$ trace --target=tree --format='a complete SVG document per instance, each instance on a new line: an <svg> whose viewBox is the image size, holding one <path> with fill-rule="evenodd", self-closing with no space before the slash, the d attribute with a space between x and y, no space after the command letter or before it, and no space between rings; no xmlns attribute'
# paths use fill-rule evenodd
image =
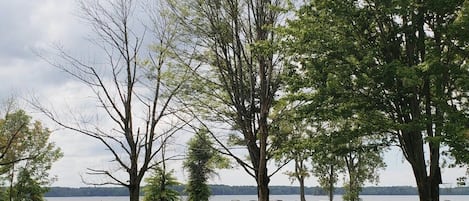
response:
<svg viewBox="0 0 469 201"><path fill-rule="evenodd" d="M361 121L359 113L356 113L353 118L345 119L338 119L329 123L327 127L323 128L317 137L318 146L315 147L314 154L320 156L314 156L320 163L324 162L329 165L329 171L336 171L346 174L345 185L345 192L343 196L343 200L352 201L358 201L361 190L365 182L379 182L379 170L385 167L382 157L383 150L387 146L387 142L383 142L383 137L379 135L373 135L367 132L368 128L360 124ZM329 148L324 151L324 143ZM329 177L334 177L333 173L329 173ZM319 135L329 133L325 137ZM331 162L324 161L324 159L329 160Z"/></svg>
<svg viewBox="0 0 469 201"><path fill-rule="evenodd" d="M273 123L272 121L271 132L274 134L272 138L272 148L273 146L275 160L280 162L280 164L287 163L293 161L294 165L294 171L287 171L286 174L290 177L292 181L297 180L300 186L300 200L305 201L305 179L309 177L310 168L306 165L312 157L312 141L315 129L314 124L301 117L301 114L296 111L294 107L284 100L279 100L274 107L274 114L272 115Z"/></svg>
<svg viewBox="0 0 469 201"><path fill-rule="evenodd" d="M383 150L378 147L372 145L375 143L365 142L371 140L364 137L357 137L359 138L352 139L345 144L345 153L342 153L342 159L345 163L345 169L348 176L348 180L346 180L346 184L344 186L345 190L345 194L343 196L343 200L348 201L360 201L359 195L365 182L379 182L379 170L385 167L381 154Z"/></svg>
<svg viewBox="0 0 469 201"><path fill-rule="evenodd" d="M453 131L451 135L445 135L445 143L449 144L449 152L444 152L444 155L449 155L455 158L455 165L465 165L469 164L469 127L467 123L467 112L465 113L454 114L449 117L452 121L459 121L460 125L458 126L447 127ZM449 26L450 30L449 31L457 41L467 41L468 36L466 32L461 31L469 26L469 20L468 16L469 8L469 3L466 1L464 1L457 16L452 25ZM455 80L461 92L469 88L465 82L461 80L467 75L466 74L458 75L460 79ZM468 108L468 103L464 101L457 102L457 104L463 107L460 108ZM465 183L465 176L457 179L459 184L460 179L464 180L462 183ZM463 58L457 58L454 59L463 60ZM464 47L460 47L461 49ZM463 126L459 126L462 124Z"/></svg>
<svg viewBox="0 0 469 201"><path fill-rule="evenodd" d="M72 120L67 120L44 107L36 107L59 125L63 127L92 138L101 143L110 153L113 162L121 171L116 172L108 169L88 169L90 174L107 177L105 182L91 182L102 186L106 184L119 185L128 188L131 201L139 201L140 191L140 185L147 171L158 165L157 155L163 148L167 140L184 125L169 116L178 112L172 107L176 105L173 98L183 84L188 73L172 64L170 49L174 46L176 35L174 27L162 18L161 8L153 12L150 19L161 20L151 24L154 44L150 45L143 42L147 30L138 26L141 21L136 20L135 12L139 10L138 1L124 0L108 0L106 1L84 1L80 3L84 19L89 23L97 38L91 41L100 49L106 58L104 62L89 63L74 57L61 48L57 48L59 61L49 61L53 65L71 75L90 89L94 93L99 109L93 113L97 115L91 119L104 119L114 125L110 128L104 127L98 122L68 114ZM120 173L126 174L127 178L118 177ZM149 22L146 18L143 22Z"/></svg>
<svg viewBox="0 0 469 201"><path fill-rule="evenodd" d="M324 130L320 130L318 135L314 137L312 146L313 150L312 159L312 172L314 176L318 178L319 185L328 193L329 200L333 201L334 196L335 186L339 178L339 173L343 172L344 164L342 158L338 157L336 143L333 135L337 133L329 132L325 132Z"/></svg>
<svg viewBox="0 0 469 201"><path fill-rule="evenodd" d="M20 161L28 159L26 158L22 158L14 151L20 148L13 148L20 143L17 143L23 141L24 135L21 133L28 129L27 127L30 121L30 117L27 116L24 111L19 111L15 112L14 101L8 101L6 104L5 118L0 119L0 141L1 143L0 148L1 152L0 157L0 166L10 166ZM2 174L5 168L2 168Z"/></svg>
<svg viewBox="0 0 469 201"><path fill-rule="evenodd" d="M19 171L18 176L18 180L13 189L10 189L14 195L14 199L12 200L31 201L44 201L44 195L47 191L47 189L42 187L38 181L32 178L32 176L29 172L28 170L23 168Z"/></svg>
<svg viewBox="0 0 469 201"><path fill-rule="evenodd" d="M375 124L371 132L377 134L389 133L391 140L397 141L412 168L417 185L421 201L439 200L439 185L442 181L440 168L441 146L459 147L457 142L464 141L460 133L467 125L467 95L468 87L465 81L469 76L467 62L467 37L462 36L467 28L467 20L464 13L467 12L467 3L461 0L443 1L434 0L430 1L415 0L409 1L340 1L318 0L302 7L298 13L298 19L290 22L288 32L290 36L287 42L298 65L293 65L290 70L292 87L303 92L307 91L311 94L304 96L310 103L309 108L319 108L327 113L349 117L360 111L363 115L362 123Z"/></svg>
<svg viewBox="0 0 469 201"><path fill-rule="evenodd" d="M209 178L215 174L215 168L224 168L228 167L228 162L226 158L223 158L219 152L213 148L213 143L210 139L207 129L200 129L196 134L188 143L189 147L188 146L187 158L184 163L184 167L188 169L189 175L189 179L186 187L186 191L188 194L188 201L208 201L211 194L210 189L207 183Z"/></svg>
<svg viewBox="0 0 469 201"><path fill-rule="evenodd" d="M378 169L385 167L381 157L382 150L387 144L384 136L373 133L375 126L364 121L364 112L345 104L335 103L334 107L340 107L342 111L332 113L322 107L328 108L329 106L320 102L321 96L316 94L309 100L299 99L303 94L294 91L287 94L281 102L285 101L288 104L295 104L296 106L289 111L285 111L279 114L285 122L277 130L288 128L289 137L280 140L282 148L282 152L293 152L286 158L293 158L297 161L299 156L304 159L312 158L313 166L313 173L319 178L321 186L329 193L329 200L333 199L334 187L341 172L348 176L344 200L358 200L360 191L365 181L374 182L378 180ZM306 133L302 137L300 133ZM311 106L318 107L312 109Z"/></svg>
<svg viewBox="0 0 469 201"><path fill-rule="evenodd" d="M147 184L144 189L144 201L179 201L179 193L175 190L170 188L174 186L179 185L179 183L173 175L173 171L166 172L165 168L158 166L153 169L153 174L149 177L145 179Z"/></svg>
<svg viewBox="0 0 469 201"><path fill-rule="evenodd" d="M330 201L333 201L334 197L335 186L337 182L339 177L338 173L339 173L341 167L337 164L341 162L341 161L337 159L337 157L330 155L326 161L316 162L320 160L316 159L316 161L313 158L313 175L317 177L320 185L328 195Z"/></svg>
<svg viewBox="0 0 469 201"><path fill-rule="evenodd" d="M47 190L43 187L48 185L53 181L48 172L51 168L53 163L59 159L62 155L60 149L55 147L54 143L49 142L49 138L51 133L48 129L43 127L40 121L31 122L31 117L27 115L25 111L21 110L11 112L7 112L4 119L0 119L0 127L2 142L2 146L10 147L9 148L2 159L2 173L7 181L10 185L7 192L8 200L18 200L27 197L34 200L42 199L43 195ZM3 145L4 142L9 145Z"/></svg>
<svg viewBox="0 0 469 201"><path fill-rule="evenodd" d="M167 160L172 159L166 157L168 143L163 143L162 148L160 152L161 156L161 161L158 166L153 168L153 173L150 177L145 179L145 181L147 184L144 189L144 201L175 201L179 200L179 192L171 187L173 187L181 184L177 180L173 175L174 171L167 171L166 164Z"/></svg>
<svg viewBox="0 0 469 201"><path fill-rule="evenodd" d="M212 1L214 0L200 1L193 0L189 1L170 1L176 18L181 25L181 31L188 35L187 45L199 51L191 59L199 62L196 66L199 70L194 70L192 83L188 89L186 99L187 105L192 107L193 113L202 121L208 121L214 124L232 127L231 139L236 140L235 145L246 147L249 157L249 163L229 150L231 146L219 136L217 141L227 154L234 158L247 173L255 179L258 187L258 196L260 201L269 201L269 191L268 186L271 176L276 170L269 172L267 166L268 162L272 158L269 147L270 128L269 117L280 83L279 74L283 67L278 61L279 55L275 47L278 39L275 32L272 28L278 25L282 20L278 17L281 13L279 8L283 1L275 0L258 0L254 1L244 0Z"/></svg>

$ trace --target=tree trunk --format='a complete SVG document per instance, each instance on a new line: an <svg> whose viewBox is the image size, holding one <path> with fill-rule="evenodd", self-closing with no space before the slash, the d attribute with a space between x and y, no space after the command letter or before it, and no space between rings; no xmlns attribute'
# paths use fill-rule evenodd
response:
<svg viewBox="0 0 469 201"><path fill-rule="evenodd" d="M140 195L140 190L141 176L140 178L138 172L137 167L138 167L137 163L137 159L136 157L131 159L131 167L129 171L129 185L127 186L129 190L129 200L132 201L139 201ZM135 156L137 155L133 155L131 156Z"/></svg>
<svg viewBox="0 0 469 201"><path fill-rule="evenodd" d="M417 185L419 196L419 201L439 201L439 185L441 182L441 174L439 166L439 145L429 141L431 150L432 149L430 156L430 174L428 175L427 167L425 157L424 159L423 142L422 135L418 132L411 132L403 135L404 141L404 150L407 156L407 159L411 165Z"/></svg>
<svg viewBox="0 0 469 201"><path fill-rule="evenodd" d="M419 200L422 201L439 201L439 184L435 182L432 182L430 177L427 177L425 180L417 182L419 196Z"/></svg>
<svg viewBox="0 0 469 201"><path fill-rule="evenodd" d="M305 178L304 174L305 170L304 164L303 157L302 155L297 153L297 154L294 160L295 162L295 172L296 178L298 181L300 185L299 187L300 189L300 201L306 201L305 196L305 187L304 182Z"/></svg>
<svg viewBox="0 0 469 201"><path fill-rule="evenodd" d="M300 186L300 201L306 201L305 196L305 191L304 178L305 180L304 176L299 176L298 179Z"/></svg>
<svg viewBox="0 0 469 201"><path fill-rule="evenodd" d="M258 200L261 201L269 201L269 189L268 184L270 179L267 177L263 179L262 180L260 176L258 179Z"/></svg>
<svg viewBox="0 0 469 201"><path fill-rule="evenodd" d="M426 178L419 178L417 181L417 186L418 190L419 198L420 201L432 201L430 194L429 188L429 184L426 180Z"/></svg>
<svg viewBox="0 0 469 201"><path fill-rule="evenodd" d="M333 201L334 193L334 165L332 164L330 165L329 182L329 201Z"/></svg>
<svg viewBox="0 0 469 201"><path fill-rule="evenodd" d="M12 168L10 178L9 194L9 201L13 201L13 190L14 182L15 168L15 164L12 164Z"/></svg>
<svg viewBox="0 0 469 201"><path fill-rule="evenodd" d="M268 174L267 163L268 158L267 151L267 142L269 134L269 125L267 120L269 115L270 110L273 96L271 95L270 86L271 78L268 76L273 67L267 63L269 63L262 55L259 60L260 95L260 101L259 128L259 156L258 179L257 177L259 188L259 201L269 201L269 190L268 186L270 179ZM260 41L265 40L266 38L264 30L258 32Z"/></svg>
<svg viewBox="0 0 469 201"><path fill-rule="evenodd" d="M422 135L418 132L412 132L403 135L403 148L406 155L406 158L409 162L412 168L417 185L419 196L420 201L439 201L439 185L441 182L441 174L439 166L439 148L438 144L434 144L430 141L430 149L432 149L430 156L430 173L428 176L426 161L424 157L423 146L422 141Z"/></svg>
<svg viewBox="0 0 469 201"><path fill-rule="evenodd" d="M140 186L138 185L132 185L128 187L129 191L129 201L139 201L140 195Z"/></svg>
<svg viewBox="0 0 469 201"><path fill-rule="evenodd" d="M259 190L258 188L258 195L259 201L269 201L269 189L268 184L269 186L270 179L268 175L267 162L267 131L265 128L267 127L266 120L263 125L259 126L261 127L260 132L260 151L259 164L257 178Z"/></svg>

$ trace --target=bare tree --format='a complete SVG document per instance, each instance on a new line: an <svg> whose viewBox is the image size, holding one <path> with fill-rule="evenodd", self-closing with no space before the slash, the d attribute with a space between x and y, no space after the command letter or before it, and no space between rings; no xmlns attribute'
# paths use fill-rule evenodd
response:
<svg viewBox="0 0 469 201"><path fill-rule="evenodd" d="M142 24L135 18L135 10L143 7L138 7L138 1L126 0L116 0L94 1L80 1L85 20L91 25L93 31L99 37L92 41L103 50L107 59L104 64L89 64L71 55L61 48L57 48L59 61L49 62L82 82L94 92L97 102L107 120L111 121L113 125L111 129L105 128L93 122L78 119L74 122L62 120L54 112L36 104L37 108L60 126L93 138L102 143L113 157L112 162L116 164L122 172L128 173L128 178L121 178L113 171L105 169L89 169L89 174L104 176L108 179L104 182L96 183L102 185L121 185L128 188L130 195L130 201L139 201L140 184L146 172L158 164L157 156L165 149L165 144L170 137L185 125L170 116L178 112L172 99L183 84L188 74L183 70L170 64L172 60L170 52L176 37L175 29L163 20L155 21L162 15L154 14L142 21L150 22L152 18L154 23L147 27L135 28L136 24ZM155 36L152 40L156 42L146 49L144 39L145 34Z"/></svg>
<svg viewBox="0 0 469 201"><path fill-rule="evenodd" d="M170 1L176 17L189 37L188 44L195 44L199 53L195 58L204 64L202 68L194 71L194 79L187 97L192 107L196 109L194 115L200 117L201 122L207 120L231 126L231 133L235 132L230 136L231 142L246 148L249 154L249 162L245 161L242 156L238 156L230 150L230 144L221 139L215 139L224 149L225 153L234 158L257 183L259 200L264 201L269 200L269 190L268 186L271 176L278 171L268 172L268 162L272 157L269 144L270 128L269 118L274 100L280 84L280 72L282 68L278 61L278 55L275 45L278 38L272 28L281 22L279 17L281 13L278 9L283 1L275 0L229 0L225 1L208 0L204 1Z"/></svg>

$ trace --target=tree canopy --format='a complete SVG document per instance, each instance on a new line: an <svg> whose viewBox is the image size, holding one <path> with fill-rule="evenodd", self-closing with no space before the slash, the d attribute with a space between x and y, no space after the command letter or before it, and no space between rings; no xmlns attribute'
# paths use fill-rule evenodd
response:
<svg viewBox="0 0 469 201"><path fill-rule="evenodd" d="M91 169L92 174L106 176L109 180L100 184L114 184L128 187L132 201L139 200L140 186L147 170L154 169L157 174L147 180L150 191L175 197L174 192L164 187L174 180L165 170L165 148L169 138L188 125L197 131L195 138L189 141L188 158L184 165L190 172L187 190L191 200L207 200L210 193L206 183L210 175L215 174L215 160L222 161L218 153L229 156L256 181L259 201L269 201L269 179L289 162L294 163L294 170L286 173L298 180L303 190L305 177L315 175L331 197L341 174L346 179L344 200L357 201L364 182L376 182L379 178L379 171L385 167L382 154L390 146L398 146L412 169L421 201L438 201L440 193L442 158L448 156L455 165L469 165L469 2L464 0L314 0L305 2L273 0L214 0L158 1L161 13L150 15L154 43L143 49L145 31L138 33L132 26L137 1L108 0L105 4L100 1L84 1L80 4L87 20L98 37L108 62L104 64L87 64L59 49L61 63L50 62L92 89L105 117L114 125L109 131L96 124L64 121L46 109L40 108L45 114L61 126L93 138L100 142L109 150L113 160L129 178L123 179L108 169ZM34 130L48 136L48 130L42 128L40 123L28 127L29 116L15 112L0 122L0 163L2 172L19 173L22 182L36 185L26 178L36 176L34 171L14 168L16 164L24 164L32 157L37 158L39 164L48 164L50 156L41 158L28 143L14 143L14 138L43 142L33 136L23 135ZM163 169L157 169L160 152Z"/></svg>
<svg viewBox="0 0 469 201"><path fill-rule="evenodd" d="M423 1L419 0L405 1L343 1L315 0L301 7L297 14L298 18L288 22L286 45L294 58L289 71L289 90L298 92L295 98L309 102L302 109L323 119L355 119L359 124L363 134L378 136L396 143L401 147L405 157L412 167L419 190L420 201L437 200L439 196L438 186L441 182L440 158L441 146L448 145L454 150L459 149L457 143L468 143L461 134L467 126L467 79L469 75L467 63L467 37L461 37L461 32L466 29L465 14L467 7L467 1Z"/></svg>

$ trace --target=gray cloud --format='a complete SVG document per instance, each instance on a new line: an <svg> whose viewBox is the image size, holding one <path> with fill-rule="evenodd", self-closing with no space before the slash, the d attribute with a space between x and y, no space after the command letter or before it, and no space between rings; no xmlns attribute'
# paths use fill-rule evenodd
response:
<svg viewBox="0 0 469 201"><path fill-rule="evenodd" d="M41 39L40 27L34 25L31 21L33 11L40 5L41 1L15 0L17 1L0 1L0 27L1 25L0 34L1 35L0 42L0 58L6 59L19 58L32 57L31 53L28 49L37 41Z"/></svg>
<svg viewBox="0 0 469 201"><path fill-rule="evenodd" d="M83 51L86 47L82 46L82 38L89 30L81 23L76 15L75 1L49 0L16 0L14 1L0 1L0 74L2 82L0 89L0 99L13 94L22 94L40 91L41 88L48 87L56 87L56 85L61 85L68 81L69 77L65 75L47 63L37 55L38 53L48 57L46 50L50 48L52 44L62 44L71 48Z"/></svg>

